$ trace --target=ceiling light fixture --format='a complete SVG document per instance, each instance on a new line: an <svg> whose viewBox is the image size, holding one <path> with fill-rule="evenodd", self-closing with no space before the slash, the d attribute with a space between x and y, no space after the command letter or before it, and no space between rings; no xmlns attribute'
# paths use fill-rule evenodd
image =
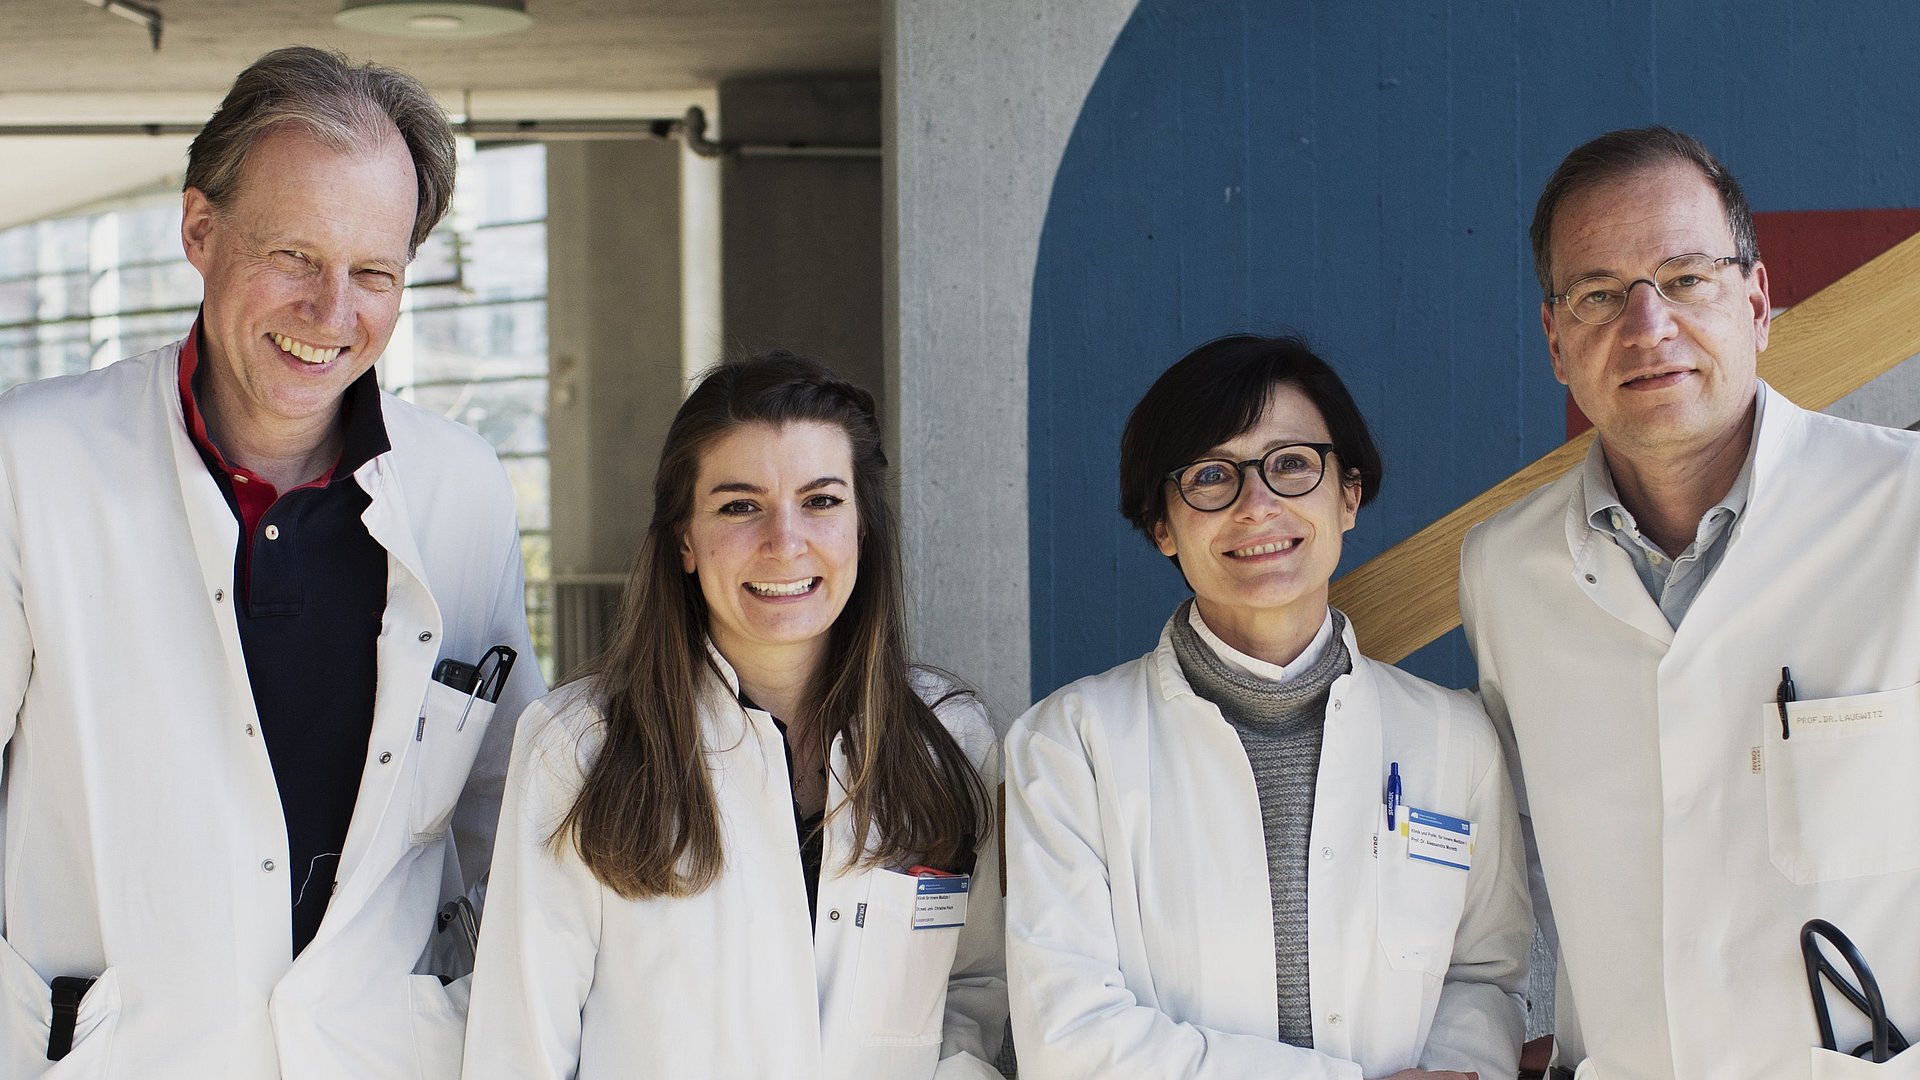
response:
<svg viewBox="0 0 1920 1080"><path fill-rule="evenodd" d="M487 36L519 30L532 25L533 19L526 13L524 0L345 0L334 21L340 28L402 37L436 39L461 39Z"/></svg>

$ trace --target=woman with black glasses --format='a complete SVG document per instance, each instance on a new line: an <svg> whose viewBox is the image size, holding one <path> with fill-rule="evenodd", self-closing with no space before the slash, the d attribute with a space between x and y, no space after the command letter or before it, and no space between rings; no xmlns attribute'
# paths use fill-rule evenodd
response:
<svg viewBox="0 0 1920 1080"><path fill-rule="evenodd" d="M1297 339L1233 336L1201 346L1162 375L1131 414L1121 444L1121 513L1176 565L1193 591L1146 656L1063 688L1025 714L1007 737L1008 966L1016 1042L1023 1080L1161 1078L1504 1079L1517 1074L1531 921L1513 800L1495 731L1474 701L1359 655L1352 629L1327 600L1345 533L1381 486L1381 460L1355 403L1334 372Z"/></svg>

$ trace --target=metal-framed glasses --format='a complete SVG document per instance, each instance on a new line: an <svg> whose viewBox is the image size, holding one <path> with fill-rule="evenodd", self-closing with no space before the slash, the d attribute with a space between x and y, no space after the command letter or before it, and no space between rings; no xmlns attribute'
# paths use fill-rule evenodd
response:
<svg viewBox="0 0 1920 1080"><path fill-rule="evenodd" d="M1279 497L1294 498L1313 492L1322 481L1328 456L1336 449L1332 443L1294 443L1273 448L1260 457L1239 462L1223 458L1200 459L1167 474L1185 503L1196 511L1213 512L1226 509L1235 503L1241 493L1246 469L1255 468L1268 489Z"/></svg>
<svg viewBox="0 0 1920 1080"><path fill-rule="evenodd" d="M1719 271L1728 264L1738 263L1745 269L1748 264L1738 255L1718 258L1696 252L1674 256L1658 266L1651 278L1640 278L1627 282L1610 275L1591 275L1573 282L1564 292L1547 298L1549 304L1565 303L1569 311L1582 322L1593 325L1603 325L1616 319L1625 311L1632 288L1644 283L1650 285L1660 296L1675 305L1692 305L1714 301L1722 294L1724 283Z"/></svg>

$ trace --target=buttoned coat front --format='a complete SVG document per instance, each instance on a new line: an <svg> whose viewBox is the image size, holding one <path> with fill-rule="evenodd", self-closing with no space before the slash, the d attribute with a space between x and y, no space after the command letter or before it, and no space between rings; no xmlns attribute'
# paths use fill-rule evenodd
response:
<svg viewBox="0 0 1920 1080"><path fill-rule="evenodd" d="M1259 797L1246 752L1218 708L1190 689L1166 632L1149 655L1061 689L1021 717L1007 737L1008 963L1014 1033L1024 1079L1357 1080L1416 1066L1479 1071L1482 1077L1514 1076L1524 1027L1522 998L1532 931L1511 793L1493 730L1471 699L1360 656L1350 626L1344 639L1354 667L1330 689L1308 848L1307 942L1314 1049L1279 1043L1273 919ZM1409 859L1405 811L1386 829L1384 781L1397 762L1405 804L1475 822L1470 871Z"/></svg>
<svg viewBox="0 0 1920 1080"><path fill-rule="evenodd" d="M521 563L511 493L493 452L473 433L388 395L380 399L391 447L353 474L372 500L362 519L389 557L371 740L332 899L314 941L292 957L288 842L275 778L259 728L233 607L237 521L187 434L179 397L177 344L90 373L24 385L0 398L0 743L4 743L4 848L0 868L0 1073L11 1080L449 1078L457 1075L466 986L426 973L439 901L470 889L487 865L514 715L541 687L525 624ZM466 698L429 678L441 656L472 662L495 643L520 651L495 719L483 704L459 724ZM47 1062L50 979L66 975L98 977L82 1003L71 1055ZM328 657L313 656L311 677L326 681Z"/></svg>
<svg viewBox="0 0 1920 1080"><path fill-rule="evenodd" d="M699 706L723 834L724 870L705 890L688 897L623 898L596 879L569 843L549 844L591 767L604 727L585 683L557 690L522 717L491 878L489 916L481 937L465 1066L467 1080L680 1080L992 1080L1007 1016L996 836L982 836L963 927L915 929L915 892L920 879L894 868L848 866L855 840L843 780L850 775L842 736L831 747L817 917L810 921L783 737L767 712L740 705L736 675L716 651ZM948 699L934 710L992 789L998 782L998 751L983 707L969 697ZM921 676L921 696L938 701L945 685Z"/></svg>

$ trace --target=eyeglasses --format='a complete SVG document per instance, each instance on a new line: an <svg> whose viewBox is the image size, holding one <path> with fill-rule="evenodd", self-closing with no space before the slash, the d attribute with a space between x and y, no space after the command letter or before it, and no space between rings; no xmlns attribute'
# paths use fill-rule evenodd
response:
<svg viewBox="0 0 1920 1080"><path fill-rule="evenodd" d="M1739 263L1744 271L1751 265L1738 255L1718 258L1699 253L1687 253L1670 258L1657 267L1652 277L1625 282L1611 275L1592 275L1573 282L1564 292L1547 298L1549 305L1565 302L1569 311L1582 322L1593 325L1604 325L1616 319L1624 312L1632 289L1642 283L1649 284L1663 298L1674 305L1693 305L1712 301L1721 295L1723 284L1718 270L1729 263Z"/></svg>
<svg viewBox="0 0 1920 1080"><path fill-rule="evenodd" d="M1262 482L1277 496L1291 498L1303 496L1315 490L1323 478L1327 456L1336 449L1332 443L1295 443L1274 448L1259 458L1236 462L1222 458L1201 459L1168 473L1166 478L1174 484L1184 502L1196 511L1211 512L1223 510L1234 504L1241 492L1246 468L1257 466Z"/></svg>

